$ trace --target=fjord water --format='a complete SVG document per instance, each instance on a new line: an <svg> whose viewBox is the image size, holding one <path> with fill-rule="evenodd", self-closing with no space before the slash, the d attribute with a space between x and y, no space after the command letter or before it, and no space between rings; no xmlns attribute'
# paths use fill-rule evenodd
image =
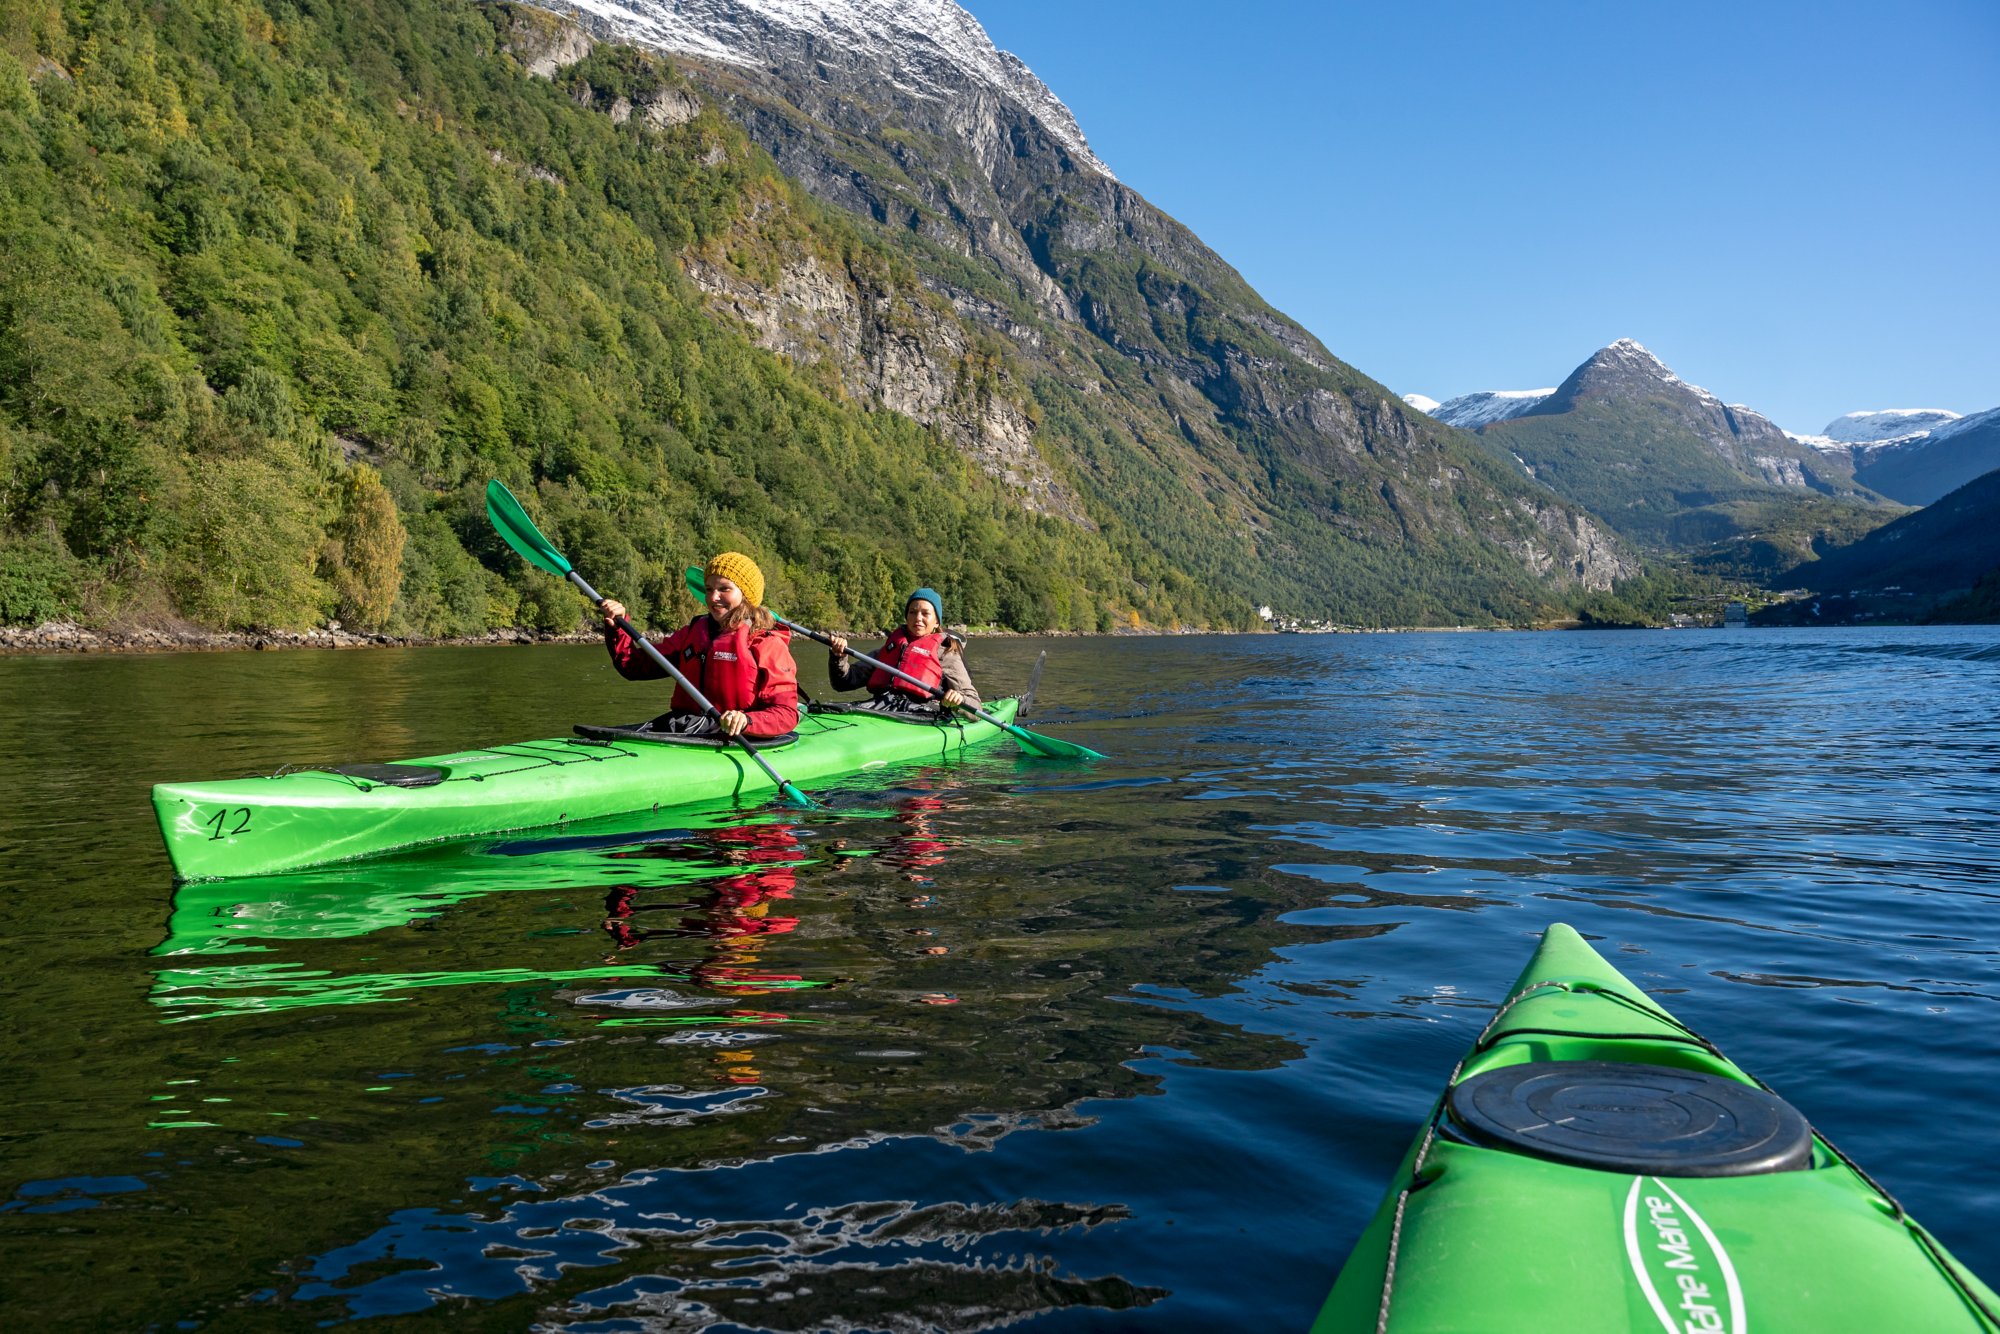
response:
<svg viewBox="0 0 2000 1334"><path fill-rule="evenodd" d="M1038 649L1050 652L1036 725L1111 754L1091 767L1024 761L1004 742L959 765L876 773L827 794L828 810L667 812L308 874L173 888L145 796L151 782L437 752L651 713L658 692L616 680L593 647L0 659L7 1048L0 1162L0 1316L10 1328L391 1328L445 1315L469 1329L1302 1329L1434 1095L1551 920L1575 924L1625 973L1786 1096L1990 1281L2000 1274L2000 1169L1989 1127L2000 1036L2000 630L1936 629L979 641L972 663L990 694L1018 687Z"/></svg>

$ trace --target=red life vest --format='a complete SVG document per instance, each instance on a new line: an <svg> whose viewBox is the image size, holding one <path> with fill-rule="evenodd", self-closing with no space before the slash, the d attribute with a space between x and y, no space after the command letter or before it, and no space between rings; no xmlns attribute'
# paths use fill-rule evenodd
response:
<svg viewBox="0 0 2000 1334"><path fill-rule="evenodd" d="M747 711L754 706L757 665L752 655L750 628L744 625L717 635L712 619L704 614L691 621L687 629L690 642L669 657L721 713L733 710ZM673 712L698 713L700 708L676 681L670 708Z"/></svg>
<svg viewBox="0 0 2000 1334"><path fill-rule="evenodd" d="M919 679L932 688L942 691L944 675L941 657L946 636L940 631L918 638L912 638L906 628L899 627L890 633L883 648L875 655L880 661ZM915 686L879 668L871 673L867 688L872 692L898 691L915 698L928 700L934 697L931 691Z"/></svg>

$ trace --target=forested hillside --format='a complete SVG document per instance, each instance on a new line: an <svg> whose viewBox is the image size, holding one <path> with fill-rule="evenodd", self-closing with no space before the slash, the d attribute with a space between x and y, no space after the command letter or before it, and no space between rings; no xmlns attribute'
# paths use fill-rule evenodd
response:
<svg viewBox="0 0 2000 1334"><path fill-rule="evenodd" d="M1847 545L1826 551L1819 559L1802 563L1785 574L1786 583L1823 594L1896 591L1924 606L1969 593L1988 574L2000 570L2000 471L1991 472L1957 489L1927 507L1909 513ZM1979 601L1976 597L1965 605L1971 610ZM1991 598L1990 586L1981 596Z"/></svg>
<svg viewBox="0 0 2000 1334"><path fill-rule="evenodd" d="M522 568L490 535L477 496L489 475L512 483L595 582L643 604L666 605L684 562L721 545L757 552L771 569L774 602L805 615L873 624L914 581L933 580L972 622L1097 628L1119 611L1158 621L1241 621L1248 602L1163 577L1142 589L1100 532L1029 513L931 429L861 403L765 351L704 309L675 256L743 232L739 221L778 199L792 222L784 242L895 282L891 262L796 192L714 112L666 129L615 124L500 56L499 11L449 3L269 7L243 3L9 9L0 64L0 458L5 478L0 617L182 617L213 626L298 627L327 617L414 634L470 633L498 623L567 628L580 614L573 592ZM607 47L600 78L667 83L671 73L650 65L621 68ZM739 250L720 261L754 270L774 256Z"/></svg>

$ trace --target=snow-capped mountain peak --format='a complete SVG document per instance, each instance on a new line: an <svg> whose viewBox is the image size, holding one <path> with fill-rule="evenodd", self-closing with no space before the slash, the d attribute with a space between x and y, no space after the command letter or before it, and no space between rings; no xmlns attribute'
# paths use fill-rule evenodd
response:
<svg viewBox="0 0 2000 1334"><path fill-rule="evenodd" d="M1405 403L1427 414L1434 415L1440 405L1438 401L1420 393L1408 393L1401 396Z"/></svg>
<svg viewBox="0 0 2000 1334"><path fill-rule="evenodd" d="M1072 113L1018 57L998 49L976 18L952 0L542 0L543 7L597 19L623 39L672 53L751 68L769 67L773 50L837 53L840 64L867 63L905 96L927 102L955 103L968 81L1025 110L1076 158L1109 178L1112 174L1091 150Z"/></svg>
<svg viewBox="0 0 2000 1334"><path fill-rule="evenodd" d="M1890 409L1848 413L1828 424L1822 434L1830 440L1850 444L1875 444L1935 431L1961 419L1957 413L1941 409Z"/></svg>
<svg viewBox="0 0 2000 1334"><path fill-rule="evenodd" d="M1681 387L1701 400L1718 407L1722 406L1718 397L1704 388L1681 379L1655 354L1632 338L1619 338L1596 354L1590 361L1602 365L1614 366L1623 371L1649 375L1664 385Z"/></svg>
<svg viewBox="0 0 2000 1334"><path fill-rule="evenodd" d="M1440 421L1468 430L1491 423L1523 415L1554 393L1554 387L1539 389L1507 391L1480 391L1458 396L1430 407L1422 407L1413 401L1417 396L1406 396L1405 400Z"/></svg>

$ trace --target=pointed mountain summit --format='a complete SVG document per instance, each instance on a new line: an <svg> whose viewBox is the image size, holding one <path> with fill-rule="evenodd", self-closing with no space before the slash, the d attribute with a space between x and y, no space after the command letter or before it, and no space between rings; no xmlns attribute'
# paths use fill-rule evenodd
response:
<svg viewBox="0 0 2000 1334"><path fill-rule="evenodd" d="M1849 540L1889 515L1869 516L1882 499L1856 483L1844 462L1796 441L1762 414L1685 381L1648 349L1633 339L1620 339L1587 357L1554 391L1516 412L1478 426L1480 438L1567 499L1587 507L1626 536L1653 549L1700 551L1755 533L1777 545L1749 563L1764 572L1831 533Z"/></svg>
<svg viewBox="0 0 2000 1334"><path fill-rule="evenodd" d="M1669 431L1689 433L1704 442L1732 467L1772 485L1824 489L1816 472L1808 465L1819 461L1766 417L1743 405L1728 405L1707 390L1680 379L1663 361L1633 339L1619 339L1588 358L1552 393L1525 411L1520 416L1554 416L1575 411L1583 404L1603 404L1631 408L1641 405L1660 416L1659 426Z"/></svg>
<svg viewBox="0 0 2000 1334"><path fill-rule="evenodd" d="M1708 392L1685 384L1655 355L1633 339L1621 338L1592 354L1572 372L1541 406L1549 413L1567 410L1581 400L1620 397L1646 397L1664 386L1685 388L1700 398L1714 400Z"/></svg>

